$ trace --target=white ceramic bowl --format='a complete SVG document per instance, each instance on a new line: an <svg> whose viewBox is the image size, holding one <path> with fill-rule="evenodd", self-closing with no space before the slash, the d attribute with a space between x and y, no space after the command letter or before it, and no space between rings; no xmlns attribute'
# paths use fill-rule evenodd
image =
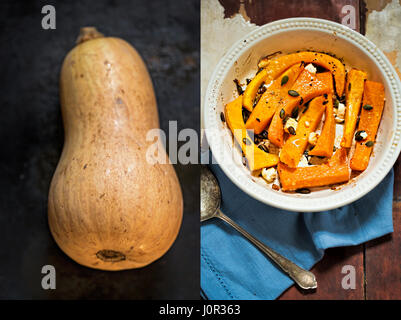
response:
<svg viewBox="0 0 401 320"><path fill-rule="evenodd" d="M340 24L326 20L310 18L293 18L274 22L261 27L237 42L219 62L211 78L205 95L204 116L206 136L214 157L225 173L238 187L251 196L269 205L287 210L307 212L329 210L348 204L362 197L380 183L392 167L398 156L401 148L400 140L401 130L401 84L396 72L386 57L375 45L362 35ZM224 109L225 104L233 99L236 95L233 79L243 80L254 75L257 69L257 63L260 58L276 51L280 51L284 54L294 52L300 50L312 50L332 53L344 59L346 65L367 71L369 80L378 81L384 84L386 101L382 119L373 153L368 168L350 183L346 184L338 190L327 188L307 194L296 194L273 191L261 178L254 177L241 163L239 151L232 146L232 136L226 125L220 120L220 114Z"/></svg>

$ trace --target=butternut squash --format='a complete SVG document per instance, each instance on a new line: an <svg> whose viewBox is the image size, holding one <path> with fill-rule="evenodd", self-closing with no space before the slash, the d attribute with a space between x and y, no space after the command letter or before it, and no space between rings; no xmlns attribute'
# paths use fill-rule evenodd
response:
<svg viewBox="0 0 401 320"><path fill-rule="evenodd" d="M324 125L322 131L314 148L309 151L309 155L316 156L331 157L333 153L334 144L336 133L336 126L333 109L333 94L328 94L327 98L322 102L327 101L326 106Z"/></svg>
<svg viewBox="0 0 401 320"><path fill-rule="evenodd" d="M384 106L384 87L381 83L370 81L366 81L364 87L363 101L362 105L364 106L361 111L360 120L358 130L362 130L367 133L367 137L361 141L357 141L356 144L355 150L350 162L350 166L353 170L362 171L366 169L369 163L370 156L372 152L373 146L381 119ZM372 143L368 143L370 140Z"/></svg>
<svg viewBox="0 0 401 320"><path fill-rule="evenodd" d="M246 123L246 129L253 129L255 134L260 134L264 130L271 120L281 99L286 96L288 91L294 83L303 69L303 64L297 64L291 67L276 79L267 89L262 95L254 109L250 115Z"/></svg>
<svg viewBox="0 0 401 320"><path fill-rule="evenodd" d="M346 92L346 103L345 120L343 137L341 142L341 146L347 148L351 147L355 131L357 121L359 114L362 98L364 87L364 83L367 78L367 74L365 72L355 69L351 69L348 73L347 77Z"/></svg>
<svg viewBox="0 0 401 320"><path fill-rule="evenodd" d="M243 94L243 107L245 107L248 111L252 111L253 109L254 101L258 90L261 85L265 82L267 73L266 74L266 70L262 69L259 73L258 72L252 80L247 86Z"/></svg>
<svg viewBox="0 0 401 320"><path fill-rule="evenodd" d="M182 192L172 164L152 164L147 161L146 151L152 142L146 142L146 133L151 129L159 128L156 101L151 80L144 64L137 51L122 39L105 37L92 29L84 29L78 45L70 51L64 60L61 72L60 83L61 106L65 132L65 142L61 157L50 186L48 206L48 218L51 233L59 246L67 255L80 264L88 267L105 270L118 270L143 267L161 257L172 245L180 229L183 207Z"/></svg>
<svg viewBox="0 0 401 320"><path fill-rule="evenodd" d="M298 189L325 186L349 181L350 177L351 171L347 163L347 154L346 149L340 147L328 162L324 164L314 166L306 167L291 168L280 162L278 165L278 172L281 185L283 191L293 191Z"/></svg>
<svg viewBox="0 0 401 320"><path fill-rule="evenodd" d="M287 115L291 115L292 111L296 106L306 102L320 95L327 94L332 92L332 74L328 72L321 73L314 75L306 70L303 70L290 90L299 94L296 96L292 96L287 92L286 96L280 101L269 127L269 140L278 147L282 147L284 144L284 134L283 127L284 129L283 120Z"/></svg>
<svg viewBox="0 0 401 320"><path fill-rule="evenodd" d="M289 167L294 168L297 166L308 144L308 138L310 133L315 131L317 127L321 120L325 107L324 101L328 101L322 96L318 96L320 97L315 98L309 103L309 107L305 113L300 117L296 131L296 135L290 135L286 141L280 153L280 161L288 165Z"/></svg>
<svg viewBox="0 0 401 320"><path fill-rule="evenodd" d="M225 117L227 124L232 132L235 139L240 144L241 148L245 155L248 161L249 167L251 171L273 166L277 165L278 161L278 156L273 154L268 153L264 151L259 148L254 144L245 127L245 124L242 115L242 105L243 97L239 96L238 98L232 101L226 105L225 110Z"/></svg>
<svg viewBox="0 0 401 320"><path fill-rule="evenodd" d="M273 79L274 79L290 66L303 61L305 63L312 63L323 67L328 70L334 75L336 90L337 94L341 97L344 91L345 77L345 68L341 61L329 55L317 52L306 51L302 52L294 53L270 59L262 59L259 63L259 67L265 68L267 72L266 82L268 82Z"/></svg>

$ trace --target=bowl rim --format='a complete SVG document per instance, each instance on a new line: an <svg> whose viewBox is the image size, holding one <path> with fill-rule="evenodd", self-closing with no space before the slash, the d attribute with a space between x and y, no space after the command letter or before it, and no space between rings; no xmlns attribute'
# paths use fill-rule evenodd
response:
<svg viewBox="0 0 401 320"><path fill-rule="evenodd" d="M382 51L372 42L361 34L341 24L329 20L305 17L298 17L278 20L259 27L246 35L232 45L225 55L221 58L216 66L208 83L203 106L203 110L205 133L208 144L217 163L229 179L239 188L250 196L264 203L280 209L298 212L314 212L332 210L349 204L359 199L371 191L384 179L395 163L401 150L401 82L394 68ZM367 53L377 65L390 86L393 105L394 126L391 138L391 146L384 158L382 166L377 166L366 178L365 183L358 185L353 192L339 192L329 197L331 201L327 197L317 198L307 198L289 197L277 192L273 197L264 197L257 191L258 187L265 188L250 179L246 180L251 183L244 184L235 173L235 165L231 158L230 164L221 162L222 150L218 140L213 138L212 129L217 129L217 120L213 119L213 111L216 118L216 112L213 107L216 103L219 89L224 79L223 75L227 72L227 68L240 56L242 51L249 48L253 44L264 40L270 36L297 29L303 30L307 29L331 33L335 32L338 36Z"/></svg>

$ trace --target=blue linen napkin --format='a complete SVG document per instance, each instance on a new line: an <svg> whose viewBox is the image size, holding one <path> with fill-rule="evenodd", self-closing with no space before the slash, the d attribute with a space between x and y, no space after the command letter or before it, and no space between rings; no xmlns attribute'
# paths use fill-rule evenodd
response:
<svg viewBox="0 0 401 320"><path fill-rule="evenodd" d="M359 200L351 204L334 210L315 213L303 213L289 212L266 205L250 197L234 185L226 176L218 165L208 165L219 181L222 192L222 211L254 236L284 256L308 270L323 257L325 248L356 245L384 235L393 232L392 207L394 174L392 170L376 188ZM219 219L213 219L202 223L201 230L201 284L202 294L208 299L234 300L275 299L293 284L292 280L285 274L267 257L234 229Z"/></svg>

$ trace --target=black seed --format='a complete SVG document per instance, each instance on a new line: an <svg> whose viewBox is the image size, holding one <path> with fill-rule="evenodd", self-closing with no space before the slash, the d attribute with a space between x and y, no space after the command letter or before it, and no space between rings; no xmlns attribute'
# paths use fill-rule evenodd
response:
<svg viewBox="0 0 401 320"><path fill-rule="evenodd" d="M243 138L243 143L249 146L253 144L252 143L248 138Z"/></svg>
<svg viewBox="0 0 401 320"><path fill-rule="evenodd" d="M239 95L243 94L243 90L240 84L238 79L235 79L233 80L236 85L236 88Z"/></svg>
<svg viewBox="0 0 401 320"><path fill-rule="evenodd" d="M309 106L309 105L310 104L306 105L302 112L303 113L304 113L308 110Z"/></svg>
<svg viewBox="0 0 401 320"><path fill-rule="evenodd" d="M299 103L299 105L302 105L304 101L302 96Z"/></svg>
<svg viewBox="0 0 401 320"><path fill-rule="evenodd" d="M365 132L364 130L360 130L358 131L357 131L355 135L355 140L357 141L361 141L365 139L361 136L362 133L366 133Z"/></svg>
<svg viewBox="0 0 401 320"><path fill-rule="evenodd" d="M362 107L366 110L371 110L374 108L370 105L367 104Z"/></svg>
<svg viewBox="0 0 401 320"><path fill-rule="evenodd" d="M334 145L333 147L333 151L334 153L337 149Z"/></svg>
<svg viewBox="0 0 401 320"><path fill-rule="evenodd" d="M295 192L303 194L307 194L311 193L310 189L306 188L300 188L302 189L297 189Z"/></svg>
<svg viewBox="0 0 401 320"><path fill-rule="evenodd" d="M299 95L299 93L297 91L293 90L289 90L288 93L290 95L294 97L300 96Z"/></svg>
<svg viewBox="0 0 401 320"><path fill-rule="evenodd" d="M289 79L288 75L286 75L282 77L281 82L281 86L282 86L287 83Z"/></svg>
<svg viewBox="0 0 401 320"><path fill-rule="evenodd" d="M328 100L326 100L321 104L326 105L328 102Z"/></svg>
<svg viewBox="0 0 401 320"><path fill-rule="evenodd" d="M352 90L351 89L351 83L349 83L348 87L348 91Z"/></svg>
<svg viewBox="0 0 401 320"><path fill-rule="evenodd" d="M288 132L292 135L296 135L296 133L295 129L291 126L288 128Z"/></svg>
<svg viewBox="0 0 401 320"><path fill-rule="evenodd" d="M260 119L258 118L255 119L257 120L255 121L260 122Z"/></svg>
<svg viewBox="0 0 401 320"><path fill-rule="evenodd" d="M252 80L248 78L246 80L247 85L248 84L252 81Z"/></svg>
<svg viewBox="0 0 401 320"><path fill-rule="evenodd" d="M324 94L324 98L327 99L328 98L328 94Z"/></svg>
<svg viewBox="0 0 401 320"><path fill-rule="evenodd" d="M283 119L284 119L285 115L285 113L284 109L281 109L280 112L280 118Z"/></svg>
<svg viewBox="0 0 401 320"><path fill-rule="evenodd" d="M265 129L264 132L263 130L261 134L263 138L268 139L268 133Z"/></svg>
<svg viewBox="0 0 401 320"><path fill-rule="evenodd" d="M223 112L221 112L220 115L221 121L224 122L225 122L225 117Z"/></svg>
<svg viewBox="0 0 401 320"><path fill-rule="evenodd" d="M367 141L365 145L368 147L372 147L374 144L374 142L372 141L368 141L368 143Z"/></svg>
<svg viewBox="0 0 401 320"><path fill-rule="evenodd" d="M284 125L288 120L290 117L289 115L286 115L284 119L282 121Z"/></svg>

